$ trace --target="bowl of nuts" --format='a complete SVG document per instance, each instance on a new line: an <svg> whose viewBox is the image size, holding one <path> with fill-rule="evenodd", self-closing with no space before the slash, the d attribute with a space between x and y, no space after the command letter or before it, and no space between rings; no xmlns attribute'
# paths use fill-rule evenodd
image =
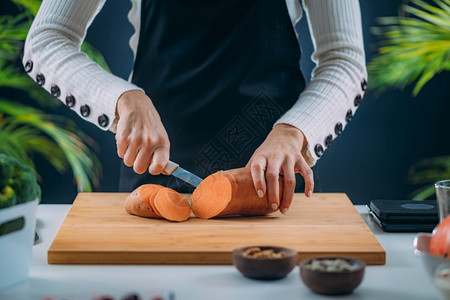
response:
<svg viewBox="0 0 450 300"><path fill-rule="evenodd" d="M343 295L352 293L355 288L359 286L362 281L364 275L365 263L359 259L344 257L321 257L304 260L300 264L300 274L303 281L313 292L325 295Z"/></svg>
<svg viewBox="0 0 450 300"><path fill-rule="evenodd" d="M287 276L297 264L298 255L297 251L289 248L270 246L253 246L249 247L245 247L236 249L233 252L233 263L243 276L254 279L265 280L272 280L281 279Z"/></svg>

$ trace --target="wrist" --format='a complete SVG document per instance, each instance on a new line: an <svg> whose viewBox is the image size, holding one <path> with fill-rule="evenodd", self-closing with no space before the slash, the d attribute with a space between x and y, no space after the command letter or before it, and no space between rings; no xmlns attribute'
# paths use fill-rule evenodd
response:
<svg viewBox="0 0 450 300"><path fill-rule="evenodd" d="M115 112L117 117L119 116L121 111L126 107L129 102L139 98L147 95L141 90L129 90L121 94L116 103L116 108Z"/></svg>
<svg viewBox="0 0 450 300"><path fill-rule="evenodd" d="M304 133L298 128L292 125L285 123L279 123L275 125L273 129L277 131L281 131L290 138L294 139L300 147L301 151L306 147L307 143Z"/></svg>

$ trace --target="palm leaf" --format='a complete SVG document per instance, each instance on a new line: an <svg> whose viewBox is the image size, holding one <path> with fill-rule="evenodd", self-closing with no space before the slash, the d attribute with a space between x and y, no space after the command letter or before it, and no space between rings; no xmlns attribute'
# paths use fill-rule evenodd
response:
<svg viewBox="0 0 450 300"><path fill-rule="evenodd" d="M102 54L87 42L84 42L81 46L81 50L87 54L91 60L92 60L98 64L105 70L109 72L111 72L110 71L109 67L104 58Z"/></svg>
<svg viewBox="0 0 450 300"><path fill-rule="evenodd" d="M22 13L14 17L10 16L0 16L0 64L4 64L8 61L15 60L20 53L22 47L23 41L25 40L29 27L25 21L26 15Z"/></svg>
<svg viewBox="0 0 450 300"><path fill-rule="evenodd" d="M435 194L434 183L441 180L450 178L450 156L439 156L441 157L436 157L424 159L420 161L409 169L408 175L408 179L410 183L417 184L426 184L426 186L417 190L412 193L414 199L422 200L430 197Z"/></svg>
<svg viewBox="0 0 450 300"><path fill-rule="evenodd" d="M413 91L414 96L418 94L425 84L438 73L450 69L450 7L447 0L435 0L435 5L431 5L421 0L410 0L410 4L401 6L403 11L409 13L411 17L385 17L377 20L382 27L373 28L371 32L381 38L379 52L368 65L371 86L378 94L390 88L402 89L408 85L416 82Z"/></svg>
<svg viewBox="0 0 450 300"><path fill-rule="evenodd" d="M435 188L434 184L429 184L417 190L410 195L410 197L414 200L425 200L430 198L435 195Z"/></svg>
<svg viewBox="0 0 450 300"><path fill-rule="evenodd" d="M28 75L24 73L20 73L15 65L2 66L0 63L0 88L7 88L19 90L29 95L28 96L32 99L36 101L40 106L45 107L51 107L56 108L61 102L55 100L51 95L47 93L31 79Z"/></svg>
<svg viewBox="0 0 450 300"><path fill-rule="evenodd" d="M74 123L55 115L45 114L40 110L6 99L0 99L0 152L6 153L15 157L34 168L34 155L42 155L58 172L63 172L71 167L79 191L92 191L92 185L98 185L98 180L101 170L101 166L98 159L90 149L96 147L95 142L77 129ZM30 27L32 20L39 8L42 0L9 0L17 5L21 12L16 16L0 16L0 88L8 88L26 93L41 106L52 107L61 103L52 97L23 72L20 61L20 57L23 52L23 44ZM84 43L81 49L88 54L91 59L109 71L108 67L102 55L89 44Z"/></svg>
<svg viewBox="0 0 450 300"><path fill-rule="evenodd" d="M418 7L418 8L408 5L403 5L403 10L408 13L415 15L434 25L445 28L450 28L450 20L448 17L448 12L439 8L435 6L430 5L420 0L412 0L410 1Z"/></svg>
<svg viewBox="0 0 450 300"><path fill-rule="evenodd" d="M36 15L38 11L42 1L40 0L11 0L12 2L16 4L19 8L24 9L27 14L34 16Z"/></svg>
<svg viewBox="0 0 450 300"><path fill-rule="evenodd" d="M31 152L41 154L59 171L64 171L69 164L74 174L79 191L92 191L91 181L94 185L98 185L98 179L101 169L100 163L96 157L91 151L82 141L87 138L82 132L75 130L73 124L63 124L65 128L54 124L61 124L61 117L44 114L40 111L34 108L2 99L0 99L0 113L8 116L11 118L3 118L0 123L7 123L3 127L5 134L0 135L2 147L10 150L0 149L9 154L16 153L15 157L33 166L28 159L23 157L25 152L29 156ZM25 138L30 140L24 141Z"/></svg>
<svg viewBox="0 0 450 300"><path fill-rule="evenodd" d="M450 178L450 156L439 156L441 157L436 157L424 159L420 161L414 165L409 169L408 176L410 182L416 184L432 182Z"/></svg>

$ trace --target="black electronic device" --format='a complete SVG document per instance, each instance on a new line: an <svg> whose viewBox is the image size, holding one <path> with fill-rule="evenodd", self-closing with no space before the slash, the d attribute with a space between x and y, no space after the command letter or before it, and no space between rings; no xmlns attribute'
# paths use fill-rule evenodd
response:
<svg viewBox="0 0 450 300"><path fill-rule="evenodd" d="M436 200L426 200L422 201L408 200L384 200L379 199L373 200L367 206L375 222L386 232L431 232L438 223L439 221L437 204Z"/></svg>

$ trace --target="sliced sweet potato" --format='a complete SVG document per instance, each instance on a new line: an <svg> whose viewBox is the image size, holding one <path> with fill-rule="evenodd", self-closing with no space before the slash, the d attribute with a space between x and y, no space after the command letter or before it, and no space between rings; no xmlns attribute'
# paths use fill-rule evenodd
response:
<svg viewBox="0 0 450 300"><path fill-rule="evenodd" d="M271 207L266 195L261 198L256 193L249 168L240 168L227 171L220 171L213 174L204 179L201 184L197 187L192 196L192 209L195 215L200 218L207 219L217 216L240 215L264 215L277 211ZM282 191L282 187L280 182L280 191Z"/></svg>
<svg viewBox="0 0 450 300"><path fill-rule="evenodd" d="M156 196L159 191L164 188L163 186L159 185L153 185L154 187L147 192L149 193L148 198L149 204L155 213L160 216L163 217L159 211L158 210L154 202Z"/></svg>
<svg viewBox="0 0 450 300"><path fill-rule="evenodd" d="M232 176L223 171L218 172L206 177L194 191L193 193L191 202L192 210L197 217L204 219L208 219L218 215L222 211L223 211L231 200L234 190L236 190L235 183Z"/></svg>
<svg viewBox="0 0 450 300"><path fill-rule="evenodd" d="M163 188L159 190L154 198L154 204L158 212L166 219L173 221L183 221L187 220L190 216L191 210L190 206L188 202L182 195L175 191L169 188Z"/></svg>
<svg viewBox="0 0 450 300"><path fill-rule="evenodd" d="M150 184L146 184L137 188L126 198L125 205L125 210L130 214L139 216L143 217L158 218L162 217L156 213L152 208L150 204L149 198L151 194L152 194L154 190L159 189L159 185Z"/></svg>

